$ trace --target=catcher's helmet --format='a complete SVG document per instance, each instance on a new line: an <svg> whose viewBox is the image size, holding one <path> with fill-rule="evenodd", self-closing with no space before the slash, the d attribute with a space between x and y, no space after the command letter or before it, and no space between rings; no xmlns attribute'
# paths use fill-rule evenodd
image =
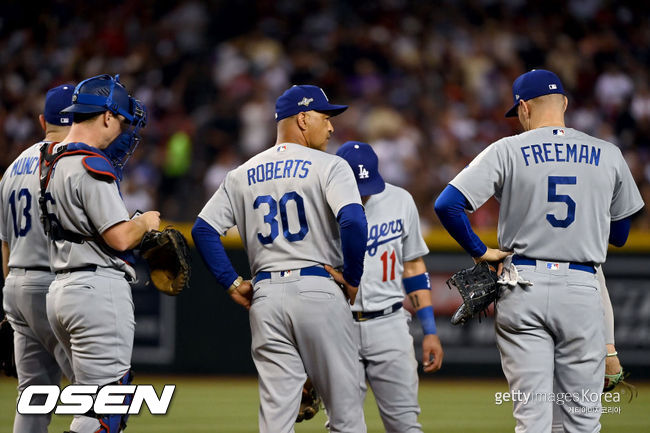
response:
<svg viewBox="0 0 650 433"><path fill-rule="evenodd" d="M130 124L144 123L145 113L141 104L136 100L130 96L125 88L119 81L119 75L112 76L105 74L86 79L79 83L75 89L72 98L72 104L60 112L63 113L98 113L107 111L124 116Z"/></svg>

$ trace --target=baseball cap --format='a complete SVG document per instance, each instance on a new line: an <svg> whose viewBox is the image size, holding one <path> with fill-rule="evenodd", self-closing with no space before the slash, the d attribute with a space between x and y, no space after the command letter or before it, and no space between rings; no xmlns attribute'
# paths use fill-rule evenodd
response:
<svg viewBox="0 0 650 433"><path fill-rule="evenodd" d="M355 176L360 194L362 196L368 196L382 192L385 188L385 182L378 170L378 157L370 145L364 142L348 141L337 150L336 154L346 160L351 167Z"/></svg>
<svg viewBox="0 0 650 433"><path fill-rule="evenodd" d="M324 92L320 87L312 85L294 85L283 93L276 101L276 111L275 115L276 121L292 116L301 112L311 111L328 112L333 116L340 114L349 107L345 105L336 105L330 104L328 99Z"/></svg>
<svg viewBox="0 0 650 433"><path fill-rule="evenodd" d="M43 114L46 122L53 125L68 126L72 123L72 114L60 114L64 108L70 105L75 86L70 84L64 84L48 90L46 94L44 110Z"/></svg>
<svg viewBox="0 0 650 433"><path fill-rule="evenodd" d="M505 115L505 117L517 117L517 109L520 100L529 100L541 96L549 94L565 94L562 84L558 76L554 73L550 71L542 69L534 69L519 76L513 83L513 96L514 104Z"/></svg>

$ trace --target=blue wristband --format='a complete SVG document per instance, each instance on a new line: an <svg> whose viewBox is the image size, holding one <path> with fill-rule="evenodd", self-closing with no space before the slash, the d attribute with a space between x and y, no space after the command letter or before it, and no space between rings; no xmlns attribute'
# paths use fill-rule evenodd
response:
<svg viewBox="0 0 650 433"><path fill-rule="evenodd" d="M406 294L419 290L430 290L431 288L429 276L427 272L412 277L406 278L402 280Z"/></svg>
<svg viewBox="0 0 650 433"><path fill-rule="evenodd" d="M425 335L432 334L436 334L437 331L435 322L434 311L432 306L428 306L416 311L416 314L422 326Z"/></svg>

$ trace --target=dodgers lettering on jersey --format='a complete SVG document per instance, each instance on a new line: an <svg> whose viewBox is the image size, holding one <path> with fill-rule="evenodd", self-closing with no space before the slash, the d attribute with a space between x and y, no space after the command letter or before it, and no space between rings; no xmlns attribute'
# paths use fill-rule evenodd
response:
<svg viewBox="0 0 650 433"><path fill-rule="evenodd" d="M405 262L424 256L429 252L421 234L418 211L411 195L405 189L386 183L386 189L378 194L372 195L364 205L369 229L363 274L357 299L352 307L352 311L376 311L384 309L403 300L402 277Z"/></svg>
<svg viewBox="0 0 650 433"><path fill-rule="evenodd" d="M500 201L498 232L499 248L532 258L556 262L588 262L601 263L605 260L611 221L616 221L632 215L643 207L643 202L629 169L619 149L614 145L571 128L543 127L502 139L490 145L449 183L463 193L473 209L477 209L493 195Z"/></svg>
<svg viewBox="0 0 650 433"><path fill-rule="evenodd" d="M536 164L552 162L583 163L598 166L600 161L601 149L593 145L560 143L548 143L527 145L520 148L526 167L532 163Z"/></svg>
<svg viewBox="0 0 650 433"><path fill-rule="evenodd" d="M229 173L222 184L200 213L199 217L208 223L221 235L236 224L244 243L253 275L261 271L283 271L321 264L329 264L335 267L343 265L340 241L340 235L336 218L341 208L352 203L361 203L353 173L348 164L340 157L293 143L283 143L263 151Z"/></svg>
<svg viewBox="0 0 650 433"><path fill-rule="evenodd" d="M24 150L19 156L8 168L0 181L0 238L8 243L10 249L9 266L17 268L36 267L49 267L47 240L40 221L40 211L38 203L40 188L38 169L41 141Z"/></svg>
<svg viewBox="0 0 650 433"><path fill-rule="evenodd" d="M404 226L403 220L400 218L392 221L369 225L368 234L368 240L367 253L370 257L375 255L379 246L402 237Z"/></svg>

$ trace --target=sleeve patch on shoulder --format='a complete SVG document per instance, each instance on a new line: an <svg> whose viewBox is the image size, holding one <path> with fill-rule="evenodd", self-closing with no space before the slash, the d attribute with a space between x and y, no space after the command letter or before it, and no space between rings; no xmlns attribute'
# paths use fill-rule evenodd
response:
<svg viewBox="0 0 650 433"><path fill-rule="evenodd" d="M85 169L92 174L98 176L104 180L109 181L113 181L117 179L114 169L111 163L106 159L100 156L87 156L82 159L82 163Z"/></svg>

